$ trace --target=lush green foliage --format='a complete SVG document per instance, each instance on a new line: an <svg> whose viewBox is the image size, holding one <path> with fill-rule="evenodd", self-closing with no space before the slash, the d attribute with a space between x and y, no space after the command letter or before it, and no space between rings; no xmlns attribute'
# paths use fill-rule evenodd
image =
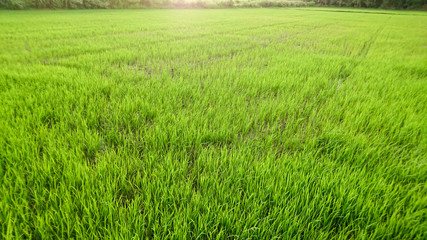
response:
<svg viewBox="0 0 427 240"><path fill-rule="evenodd" d="M42 9L46 8L51 9L79 9L114 8L242 8L265 7L299 7L319 5L347 7L389 8L394 8L399 9L408 8L412 9L425 7L427 4L427 0L303 0L216 0L2 0L0 3L0 8L15 9L26 9L31 8Z"/></svg>
<svg viewBox="0 0 427 240"><path fill-rule="evenodd" d="M0 8L13 9L26 9L30 8L41 9L86 9L109 8L244 8L267 7L298 7L313 6L314 2L311 1L293 0L2 0L0 3Z"/></svg>
<svg viewBox="0 0 427 240"><path fill-rule="evenodd" d="M427 4L427 0L310 0L320 5L327 6L351 7L355 7L362 8L360 7L369 8L383 8L406 9L415 9L425 7Z"/></svg>
<svg viewBox="0 0 427 240"><path fill-rule="evenodd" d="M426 239L427 173L426 158L427 146L427 49L425 45L427 14L412 12L372 11L368 13L333 11L329 9L228 9L220 10L0 11L0 144L1 174L0 217L2 238L118 239L135 237L187 239L193 238L274 239Z"/></svg>

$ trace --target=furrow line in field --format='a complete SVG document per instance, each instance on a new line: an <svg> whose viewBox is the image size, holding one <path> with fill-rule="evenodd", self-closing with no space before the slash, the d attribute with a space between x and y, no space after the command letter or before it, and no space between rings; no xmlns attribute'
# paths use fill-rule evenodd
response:
<svg viewBox="0 0 427 240"><path fill-rule="evenodd" d="M338 91L342 83L343 83L350 77L356 67L360 65L369 52L371 48L372 44L374 44L379 35L384 29L391 18L393 16L390 16L373 34L363 45L361 49L358 54L354 56L350 65L350 69L344 74L343 75L344 66L342 66L336 78L335 78L337 82L337 91Z"/></svg>

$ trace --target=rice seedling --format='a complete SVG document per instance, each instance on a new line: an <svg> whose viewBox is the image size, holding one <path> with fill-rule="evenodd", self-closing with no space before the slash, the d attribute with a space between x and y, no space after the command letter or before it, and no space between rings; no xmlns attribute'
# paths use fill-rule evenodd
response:
<svg viewBox="0 0 427 240"><path fill-rule="evenodd" d="M331 9L307 9L142 10L32 11L0 11L0 140L1 174L0 217L2 238L120 239L383 239L425 239L427 230L426 218L427 210L426 163L427 141L427 47L427 14L420 12L398 11L346 11Z"/></svg>

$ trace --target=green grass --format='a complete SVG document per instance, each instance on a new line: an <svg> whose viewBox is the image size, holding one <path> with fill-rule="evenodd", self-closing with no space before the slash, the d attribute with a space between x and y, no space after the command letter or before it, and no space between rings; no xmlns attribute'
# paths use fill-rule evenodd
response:
<svg viewBox="0 0 427 240"><path fill-rule="evenodd" d="M50 11L0 11L0 133L1 181L0 210L1 238L66 239L164 239L425 239L427 232L427 44L427 13L374 11L369 13L317 9L146 10Z"/></svg>

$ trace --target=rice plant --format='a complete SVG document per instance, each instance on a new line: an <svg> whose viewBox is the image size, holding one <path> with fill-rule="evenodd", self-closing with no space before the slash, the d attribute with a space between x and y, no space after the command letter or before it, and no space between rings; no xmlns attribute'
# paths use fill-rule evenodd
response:
<svg viewBox="0 0 427 240"><path fill-rule="evenodd" d="M427 232L427 162L427 16L424 12L394 11L346 11L334 9L311 8L304 9L144 10L30 11L0 11L0 141L1 177L0 212L1 236L5 239L381 239L425 239Z"/></svg>

